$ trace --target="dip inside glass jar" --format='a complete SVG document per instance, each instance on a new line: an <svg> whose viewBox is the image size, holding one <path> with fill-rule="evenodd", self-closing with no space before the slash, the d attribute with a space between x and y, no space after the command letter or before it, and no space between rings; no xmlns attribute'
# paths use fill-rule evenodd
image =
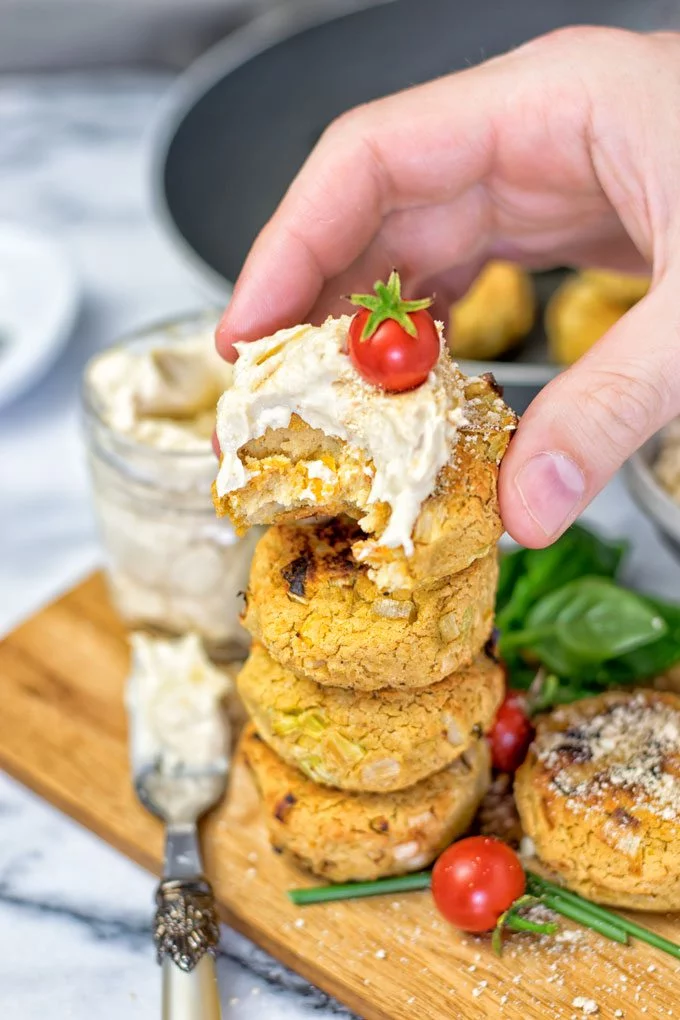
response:
<svg viewBox="0 0 680 1020"><path fill-rule="evenodd" d="M242 591L246 589L256 530L239 539L228 521L216 518L209 491L217 468L211 442L217 399L229 382L231 369L215 352L213 337L217 313L204 313L147 328L94 357L86 367L83 392L86 437L96 516L104 548L106 572L113 601L127 626L175 634L197 631L212 657L227 660L244 656L249 640L239 621Z"/></svg>

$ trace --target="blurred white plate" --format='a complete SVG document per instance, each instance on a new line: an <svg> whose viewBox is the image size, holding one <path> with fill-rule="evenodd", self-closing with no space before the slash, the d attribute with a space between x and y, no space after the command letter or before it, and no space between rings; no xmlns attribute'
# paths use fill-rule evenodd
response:
<svg viewBox="0 0 680 1020"><path fill-rule="evenodd" d="M57 357L72 331L79 302L79 285L74 269L64 252L55 242L35 231L9 223L0 222L0 407L14 399L40 378Z"/></svg>

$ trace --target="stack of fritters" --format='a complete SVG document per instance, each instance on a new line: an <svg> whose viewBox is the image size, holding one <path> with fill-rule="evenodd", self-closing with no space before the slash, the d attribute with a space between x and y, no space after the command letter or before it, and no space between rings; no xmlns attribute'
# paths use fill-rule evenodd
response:
<svg viewBox="0 0 680 1020"><path fill-rule="evenodd" d="M352 556L352 546L361 534L357 524L344 516L321 524L271 526L256 547L243 621L256 642L238 680L239 690L255 729L244 740L244 750L262 793L273 842L318 874L337 881L381 876L421 868L469 825L488 783L489 761L484 737L503 693L502 670L483 650L491 632L497 571L494 551L434 587L382 593Z"/></svg>
<svg viewBox="0 0 680 1020"><path fill-rule="evenodd" d="M295 484L305 458L321 456L314 431L298 421L239 452L250 473L249 488L231 493L224 509L239 523L271 523L255 550L243 620L255 643L239 678L239 690L252 721L240 744L260 791L273 844L315 873L333 881L368 879L422 868L470 824L490 781L489 752L484 738L503 695L503 673L487 649L492 630L497 574L495 545L501 529L495 490L498 467L515 421L487 379L470 381L467 423L431 497L423 503L413 534L413 554L380 547L384 510L376 509L373 535L348 494L329 505L300 499ZM335 460L349 457L338 440ZM312 511L333 516L309 521Z"/></svg>

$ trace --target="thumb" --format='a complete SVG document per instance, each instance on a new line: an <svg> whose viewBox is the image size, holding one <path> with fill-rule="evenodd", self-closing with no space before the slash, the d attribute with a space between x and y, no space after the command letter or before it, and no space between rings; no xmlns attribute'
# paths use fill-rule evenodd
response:
<svg viewBox="0 0 680 1020"><path fill-rule="evenodd" d="M499 482L499 497L504 525L512 537L523 545L536 548L550 544L567 528L633 452L680 411L680 333L677 308L678 277L664 278L643 300L632 308L591 350L541 391L524 415L516 435L502 464Z"/></svg>

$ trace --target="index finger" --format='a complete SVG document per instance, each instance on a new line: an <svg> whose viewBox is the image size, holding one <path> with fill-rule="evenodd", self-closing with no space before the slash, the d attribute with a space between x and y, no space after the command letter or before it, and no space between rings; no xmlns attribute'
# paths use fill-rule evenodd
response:
<svg viewBox="0 0 680 1020"><path fill-rule="evenodd" d="M327 281L344 272L369 245L378 232L384 217L394 210L452 200L484 175L491 152L491 123L478 102L469 103L468 92L483 93L489 110L494 106L493 90L476 86L473 79L495 77L488 66L459 74L452 92L452 79L442 79L351 111L332 124L306 162L275 213L256 240L241 273L230 304L217 331L218 350L232 360L232 343L253 339L305 319Z"/></svg>

